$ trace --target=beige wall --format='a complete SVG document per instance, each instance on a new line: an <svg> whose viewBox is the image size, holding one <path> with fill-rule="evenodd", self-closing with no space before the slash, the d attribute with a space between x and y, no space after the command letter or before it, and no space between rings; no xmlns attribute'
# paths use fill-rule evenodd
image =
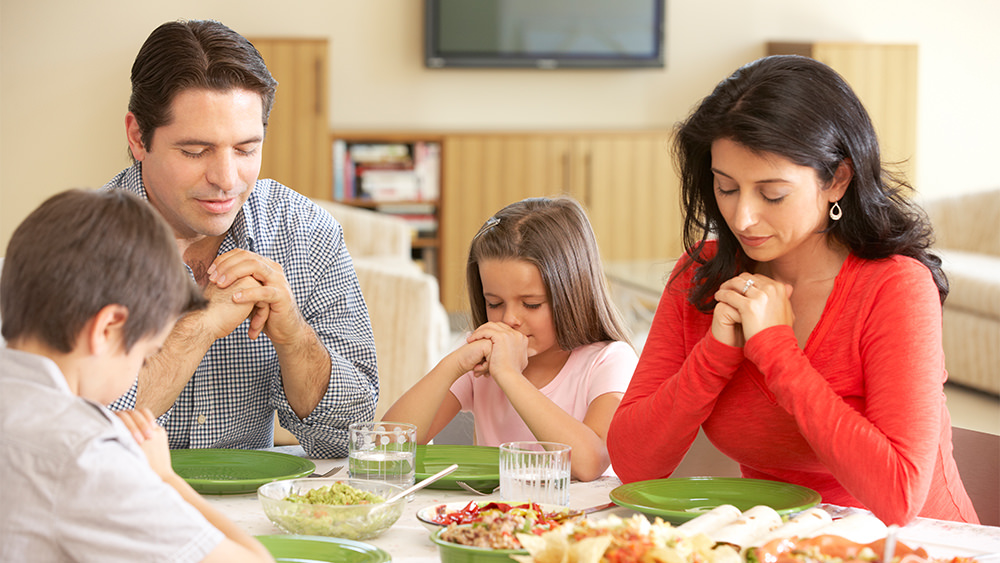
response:
<svg viewBox="0 0 1000 563"><path fill-rule="evenodd" d="M46 197L68 187L99 187L128 163L123 133L130 63L143 40L158 23L177 18L216 18L247 35L326 37L331 39L331 127L468 130L521 129L608 129L666 127L682 117L715 83L742 63L762 55L766 40L813 40L917 43L920 47L920 72L917 185L924 197L987 189L999 185L995 158L1000 121L1000 78L995 69L1000 56L1000 37L992 28L1000 18L1000 2L989 0L849 0L806 2L799 0L668 0L667 68L654 70L527 71L523 70L426 70L422 64L421 2L417 0L294 0L282 4L269 1L177 0L157 4L111 0L0 0L0 249L4 248L16 224Z"/></svg>

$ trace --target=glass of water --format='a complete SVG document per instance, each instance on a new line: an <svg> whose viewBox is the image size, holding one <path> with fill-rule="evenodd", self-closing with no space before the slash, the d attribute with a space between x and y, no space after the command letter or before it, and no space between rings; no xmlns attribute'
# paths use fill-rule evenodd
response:
<svg viewBox="0 0 1000 563"><path fill-rule="evenodd" d="M349 427L349 457L348 468L350 477L356 479L381 481L407 488L413 485L415 480L416 428L413 424L382 421L353 423Z"/></svg>
<svg viewBox="0 0 1000 563"><path fill-rule="evenodd" d="M528 501L545 504L569 506L569 490L571 449L569 445L553 442L521 441L501 444L499 450L500 495L504 501Z"/></svg>

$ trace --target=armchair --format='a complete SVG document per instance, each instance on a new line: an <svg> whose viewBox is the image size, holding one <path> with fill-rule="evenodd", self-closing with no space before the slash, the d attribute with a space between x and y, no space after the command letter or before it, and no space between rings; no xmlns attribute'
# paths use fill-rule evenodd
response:
<svg viewBox="0 0 1000 563"><path fill-rule="evenodd" d="M1000 273L1000 235L997 228L997 219L1000 215L1000 189L945 197L927 202L923 205L932 222L937 240L933 249L942 258L944 270L950 281L950 291L943 308L943 346L950 381L996 395L1000 393Z"/></svg>
<svg viewBox="0 0 1000 563"><path fill-rule="evenodd" d="M448 350L450 335L448 316L441 302L436 278L424 272L411 256L412 231L406 222L396 217L317 198L316 203L331 214L343 226L345 241L354 261L355 270L369 311L375 341L380 383L380 396L375 417L379 419L392 403L433 367Z"/></svg>

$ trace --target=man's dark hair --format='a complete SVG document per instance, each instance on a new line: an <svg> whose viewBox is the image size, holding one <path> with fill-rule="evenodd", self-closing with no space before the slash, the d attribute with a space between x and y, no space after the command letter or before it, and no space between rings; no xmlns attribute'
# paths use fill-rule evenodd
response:
<svg viewBox="0 0 1000 563"><path fill-rule="evenodd" d="M206 20L165 22L153 31L140 49L133 64L131 74L132 91L128 108L135 117L139 127L144 148L150 151L156 129L170 123L173 117L170 112L172 102L180 92L191 89L202 89L223 92L241 88L261 95L263 124L266 131L269 114L273 105L277 83L271 75L261 55L249 41L233 30L219 22Z"/></svg>

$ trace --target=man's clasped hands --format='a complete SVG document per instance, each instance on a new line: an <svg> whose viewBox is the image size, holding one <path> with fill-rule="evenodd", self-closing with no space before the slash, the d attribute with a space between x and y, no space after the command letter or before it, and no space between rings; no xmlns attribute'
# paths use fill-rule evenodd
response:
<svg viewBox="0 0 1000 563"><path fill-rule="evenodd" d="M218 256L207 270L207 276L202 285L210 304L204 313L207 330L218 338L228 335L246 319L250 317L249 338L254 339L265 333L275 344L289 343L299 337L307 325L296 305L292 292L281 265L252 252L241 249L235 249Z"/></svg>

